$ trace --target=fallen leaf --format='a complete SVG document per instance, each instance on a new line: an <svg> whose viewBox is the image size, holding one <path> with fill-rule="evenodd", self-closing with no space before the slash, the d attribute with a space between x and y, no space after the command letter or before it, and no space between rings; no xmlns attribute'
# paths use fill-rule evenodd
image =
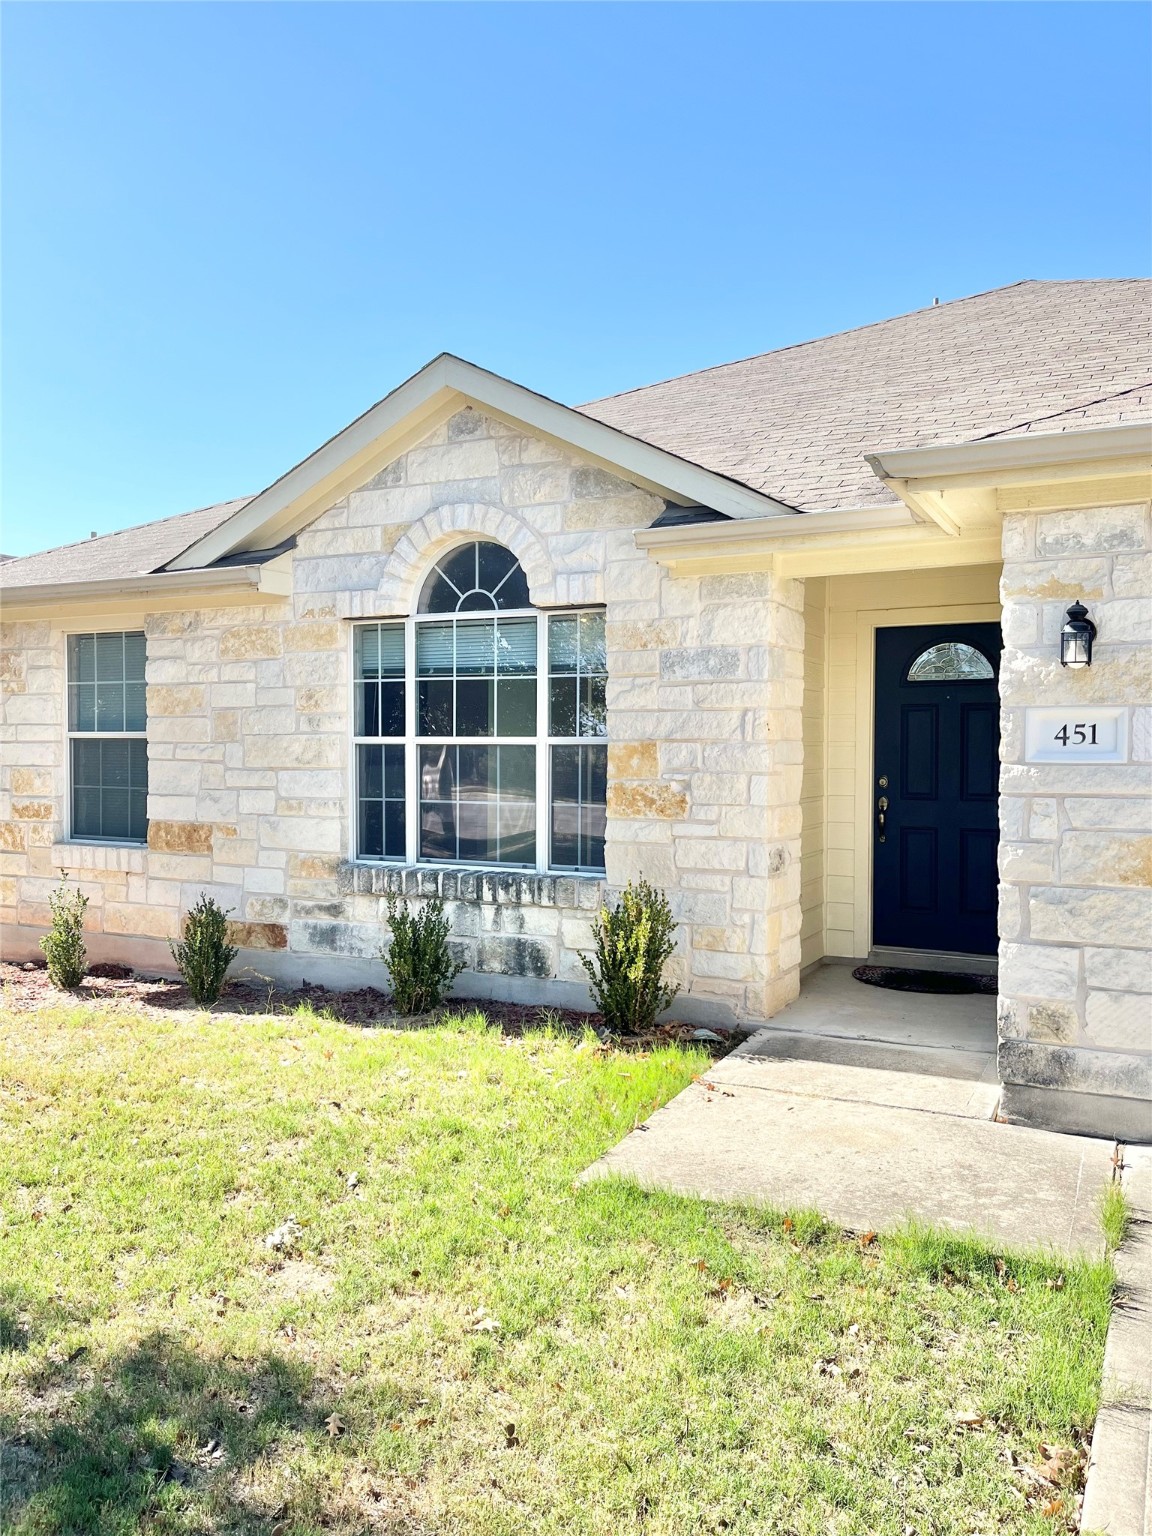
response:
<svg viewBox="0 0 1152 1536"><path fill-rule="evenodd" d="M960 1412L954 1415L954 1421L959 1427L971 1429L977 1428L983 1425L985 1421L985 1416L977 1412Z"/></svg>
<svg viewBox="0 0 1152 1536"><path fill-rule="evenodd" d="M346 1426L344 1422L337 1413L333 1413L324 1421L328 1435L332 1438L337 1438L345 1433Z"/></svg>
<svg viewBox="0 0 1152 1536"><path fill-rule="evenodd" d="M514 1423L507 1423L504 1427L505 1441L507 1450L517 1447L521 1444L516 1432L516 1427Z"/></svg>
<svg viewBox="0 0 1152 1536"><path fill-rule="evenodd" d="M861 1234L859 1241L861 1247L866 1247L873 1243L876 1239L877 1235L875 1231L871 1230Z"/></svg>
<svg viewBox="0 0 1152 1536"><path fill-rule="evenodd" d="M1052 1517L1061 1513L1064 1509L1064 1500L1058 1496L1047 1501L1041 1505L1040 1511L1043 1516Z"/></svg>

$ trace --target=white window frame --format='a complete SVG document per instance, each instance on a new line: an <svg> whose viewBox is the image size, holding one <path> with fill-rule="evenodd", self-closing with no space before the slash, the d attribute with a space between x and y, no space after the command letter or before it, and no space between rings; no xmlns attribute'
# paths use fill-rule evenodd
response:
<svg viewBox="0 0 1152 1536"><path fill-rule="evenodd" d="M143 839L103 837L77 832L74 825L75 813L73 767L73 740L142 740L147 744L147 702L145 708L145 730L128 732L94 731L76 731L71 728L70 691L70 639L79 636L110 634L143 634L145 642L145 675L147 671L147 631L118 623L72 628L63 631L64 653L64 702L66 805L64 820L65 842L74 844L135 848L147 847L147 829L150 821L146 800L145 833ZM151 795L150 785L146 796Z"/></svg>
<svg viewBox="0 0 1152 1536"><path fill-rule="evenodd" d="M543 609L535 607L410 615L403 619L386 617L357 619L350 624L350 719L352 726L350 771L350 846L357 864L427 869L480 870L513 874L551 874L581 878L602 878L604 871L580 870L551 864L552 746L607 746L607 736L556 736L550 735L548 626L550 619L605 611L602 604ZM421 623L465 622L488 618L500 620L534 618L537 625L536 714L537 731L533 736L417 736L419 680L416 665L416 634ZM536 863L532 865L419 858L420 825L419 754L421 746L529 746L536 751ZM403 737L369 737L357 735L356 627L404 625L405 732ZM358 749L362 745L404 745L406 851L403 858L366 855L359 848Z"/></svg>

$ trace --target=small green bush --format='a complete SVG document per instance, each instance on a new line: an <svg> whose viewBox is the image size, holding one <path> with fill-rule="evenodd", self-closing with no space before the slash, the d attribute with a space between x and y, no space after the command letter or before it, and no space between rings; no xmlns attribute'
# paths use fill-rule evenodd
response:
<svg viewBox="0 0 1152 1536"><path fill-rule="evenodd" d="M220 995L227 970L238 953L238 949L227 942L228 914L214 899L201 892L200 898L186 916L183 942L170 944L171 952L183 979L196 1003L204 1005L215 1003Z"/></svg>
<svg viewBox="0 0 1152 1536"><path fill-rule="evenodd" d="M602 907L596 920L594 958L582 955L580 959L590 978L592 994L610 1032L621 1035L642 1033L653 1026L659 1014L670 1005L680 987L664 983L664 965L674 950L674 919L665 895L642 879L635 884L629 882L615 908Z"/></svg>
<svg viewBox="0 0 1152 1536"><path fill-rule="evenodd" d="M48 897L52 918L50 932L40 940L40 946L45 954L49 978L56 987L67 990L76 988L87 974L87 953L83 935L83 920L89 898L78 889L71 889L62 870L61 883Z"/></svg>
<svg viewBox="0 0 1152 1536"><path fill-rule="evenodd" d="M429 899L416 913L392 895L386 900L391 937L380 953L389 971L394 1002L397 1012L410 1015L430 1011L442 1003L464 964L453 959L448 944L450 925L444 915L443 902L438 898Z"/></svg>

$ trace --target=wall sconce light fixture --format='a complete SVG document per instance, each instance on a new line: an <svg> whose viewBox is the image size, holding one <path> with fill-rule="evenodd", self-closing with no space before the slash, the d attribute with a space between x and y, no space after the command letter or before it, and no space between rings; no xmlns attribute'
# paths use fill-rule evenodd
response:
<svg viewBox="0 0 1152 1536"><path fill-rule="evenodd" d="M1083 668L1091 665L1093 642L1097 633L1096 626L1089 617L1083 604L1077 601L1067 609L1066 620L1060 632L1060 656L1062 667Z"/></svg>

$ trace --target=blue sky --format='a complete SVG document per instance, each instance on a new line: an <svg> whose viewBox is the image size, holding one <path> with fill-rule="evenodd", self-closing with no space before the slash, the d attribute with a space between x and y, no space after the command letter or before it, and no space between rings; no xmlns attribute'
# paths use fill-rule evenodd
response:
<svg viewBox="0 0 1152 1536"><path fill-rule="evenodd" d="M448 349L572 403L1027 277L1121 276L1149 269L1149 9L1093 4L423 4L6 4L3 15L3 549L18 554L260 489L440 350Z"/></svg>

